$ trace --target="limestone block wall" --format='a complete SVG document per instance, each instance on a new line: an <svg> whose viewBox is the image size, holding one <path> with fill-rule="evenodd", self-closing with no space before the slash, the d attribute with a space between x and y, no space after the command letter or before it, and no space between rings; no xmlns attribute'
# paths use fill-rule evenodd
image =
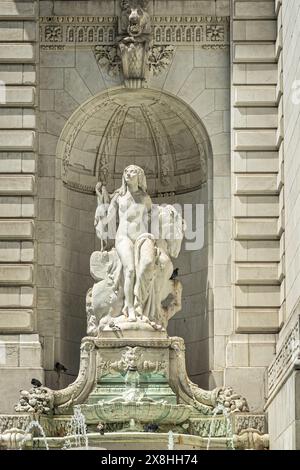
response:
<svg viewBox="0 0 300 470"><path fill-rule="evenodd" d="M285 287L285 303L281 319L283 323L279 336L276 349L276 355L268 370L268 400L267 404L271 443L271 449L300 449L299 381L299 347L300 343L299 312L300 281L299 254L299 179L300 171L299 156L300 134L299 128L300 116L300 77L299 70L300 60L299 56L300 6L298 2L277 1L278 23L278 39L282 46L280 65L282 86L284 91L281 110L284 139L280 155L283 176L284 190L281 200L281 208L285 213L285 226L284 239L281 244L281 255L285 261L286 278Z"/></svg>
<svg viewBox="0 0 300 470"><path fill-rule="evenodd" d="M277 333L282 322L282 306L284 299L284 272L280 247L284 228L282 201L282 170L279 158L282 153L281 113L282 107L282 93L278 71L278 63L281 59L281 47L277 37L277 18L275 0L257 1L233 0L232 5L232 94L231 98L232 140L232 160L233 264L234 332L227 345L227 368L225 373L226 383L231 384L247 396L254 410L262 410L267 392L266 369L274 356Z"/></svg>
<svg viewBox="0 0 300 470"><path fill-rule="evenodd" d="M284 154L282 151L282 156L284 171L284 198L283 203L285 206L285 245L282 249L285 254L286 276L286 308L285 318L286 322L285 327L289 327L289 322L294 320L291 318L299 315L298 309L300 290L300 277L299 258L300 254L299 227L299 213L300 205L298 180L300 175L299 150L300 135L299 126L300 113L299 92L300 85L299 64L300 64L299 53L300 5L296 2L282 2L281 13L283 45L282 62L284 95L283 104L284 126Z"/></svg>
<svg viewBox="0 0 300 470"><path fill-rule="evenodd" d="M0 8L0 144L0 311L0 372L2 379L0 383L0 412L11 412L20 388L29 386L32 376L43 380L41 356L41 346L37 332L36 303L36 229L35 222L37 205L36 196L37 141L36 130L36 116L37 96L36 92L38 53L36 42L38 38L37 22L38 12L38 1L0 1Z"/></svg>

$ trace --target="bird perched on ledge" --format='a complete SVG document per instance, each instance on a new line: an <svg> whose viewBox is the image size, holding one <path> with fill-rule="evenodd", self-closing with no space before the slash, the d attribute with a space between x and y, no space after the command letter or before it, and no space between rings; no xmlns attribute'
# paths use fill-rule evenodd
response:
<svg viewBox="0 0 300 470"><path fill-rule="evenodd" d="M104 423L99 422L97 426L97 430L99 431L100 435L104 435L105 427Z"/></svg>
<svg viewBox="0 0 300 470"><path fill-rule="evenodd" d="M62 372L66 372L68 369L62 364L58 362L57 361L54 367L54 370L59 373Z"/></svg>
<svg viewBox="0 0 300 470"><path fill-rule="evenodd" d="M157 431L159 428L159 426L155 423L149 423L144 426L144 432L152 432L152 433Z"/></svg>
<svg viewBox="0 0 300 470"><path fill-rule="evenodd" d="M109 324L109 327L114 331L121 331L121 328L117 325L113 322L115 321L111 321Z"/></svg>
<svg viewBox="0 0 300 470"><path fill-rule="evenodd" d="M42 386L42 384L38 379L32 378L31 383L35 388L38 388Z"/></svg>

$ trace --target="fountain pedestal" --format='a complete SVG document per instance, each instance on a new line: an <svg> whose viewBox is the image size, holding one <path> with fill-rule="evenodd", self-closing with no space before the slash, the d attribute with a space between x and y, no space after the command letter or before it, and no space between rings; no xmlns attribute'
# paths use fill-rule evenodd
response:
<svg viewBox="0 0 300 470"><path fill-rule="evenodd" d="M184 446L179 448L206 448L208 442L211 449L232 448L262 448L267 447L268 437L265 433L265 415L248 413L246 400L228 388L218 388L211 391L203 390L189 380L185 367L185 348L183 338L169 337L165 332L147 330L141 339L138 330L126 330L120 331L106 331L101 333L101 337L84 337L81 344L80 370L77 379L65 389L54 391L43 387L27 392L27 398L21 398L23 404L18 404L19 410L35 400L38 408L41 395L46 410L31 415L38 420L45 432L47 444L51 448L62 448L70 433L70 426L76 406L80 406L80 411L85 419L89 445L112 449L131 448L159 448L159 434L165 441L168 431L174 432L175 444ZM22 413L18 416L0 417L0 443L1 441L1 422L8 423L13 427L24 431L30 414ZM44 442L37 436L24 445L44 448ZM99 432L99 422L104 433ZM2 440L7 439L6 434Z"/></svg>

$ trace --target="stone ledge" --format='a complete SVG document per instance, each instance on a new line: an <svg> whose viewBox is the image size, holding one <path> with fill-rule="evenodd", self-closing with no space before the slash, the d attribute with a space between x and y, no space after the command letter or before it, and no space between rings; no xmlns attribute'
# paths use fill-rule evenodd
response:
<svg viewBox="0 0 300 470"><path fill-rule="evenodd" d="M277 85L278 79L278 72L277 63L268 63L266 64L262 63L258 64L244 63L237 63L233 65L233 85L258 85L256 84L265 85Z"/></svg>
<svg viewBox="0 0 300 470"><path fill-rule="evenodd" d="M25 240L33 238L34 224L34 220L6 220L2 219L0 225L0 240Z"/></svg>
<svg viewBox="0 0 300 470"><path fill-rule="evenodd" d="M268 240L264 240L250 241L247 240L243 241L236 241L235 246L235 261L238 262L275 262L279 263L280 259L280 244L279 240L272 241Z"/></svg>
<svg viewBox="0 0 300 470"><path fill-rule="evenodd" d="M234 130L234 141L235 145L234 150L241 151L252 151L250 150L259 151L257 150L266 151L272 151L277 150L276 135L276 130Z"/></svg>
<svg viewBox="0 0 300 470"><path fill-rule="evenodd" d="M239 240L273 240L278 239L278 218L240 218L234 220L234 237Z"/></svg>
<svg viewBox="0 0 300 470"><path fill-rule="evenodd" d="M35 88L31 86L5 86L5 103L4 100L0 104L0 106L5 108L10 107L18 107L20 106L25 107L29 106L30 107L34 106L35 102Z"/></svg>
<svg viewBox="0 0 300 470"><path fill-rule="evenodd" d="M279 167L278 158L278 152L262 151L246 151L244 152L234 152L234 172L237 173L274 173L278 172Z"/></svg>
<svg viewBox="0 0 300 470"><path fill-rule="evenodd" d="M31 85L36 83L36 76L35 65L31 64L0 64L0 75L2 80L8 85Z"/></svg>
<svg viewBox="0 0 300 470"><path fill-rule="evenodd" d="M251 20L241 19L233 22L233 41L276 41L277 33L277 24L276 20L259 20L255 21Z"/></svg>
<svg viewBox="0 0 300 470"><path fill-rule="evenodd" d="M17 174L18 173L28 174L29 173L35 173L36 167L35 154L30 152L4 152L0 151L0 173L10 174L11 173Z"/></svg>
<svg viewBox="0 0 300 470"><path fill-rule="evenodd" d="M235 306L238 308L257 308L261 309L266 308L275 308L279 309L281 303L280 300L280 286L268 285L242 285L240 286L235 286L234 290L235 292Z"/></svg>
<svg viewBox="0 0 300 470"><path fill-rule="evenodd" d="M0 0L0 19L6 19L4 20L10 19L14 20L14 19L18 20L22 19L27 20L36 18L36 1L12 1Z"/></svg>
<svg viewBox="0 0 300 470"><path fill-rule="evenodd" d="M36 40L36 23L29 21L25 22L21 21L1 21L0 34L0 42L14 41L18 41L33 42Z"/></svg>
<svg viewBox="0 0 300 470"><path fill-rule="evenodd" d="M235 217L252 217L256 218L261 217L279 217L279 196L265 195L244 195L236 194L234 200L234 211L233 213Z"/></svg>
<svg viewBox="0 0 300 470"><path fill-rule="evenodd" d="M277 174L271 175L249 174L247 175L239 175L235 177L235 189L236 195L278 195L277 182Z"/></svg>
<svg viewBox="0 0 300 470"><path fill-rule="evenodd" d="M235 0L234 5L234 18L253 19L264 19L266 18L271 19L275 19L275 13L274 2L269 0L264 1L260 0L256 1L252 0L244 1L246 0Z"/></svg>
<svg viewBox="0 0 300 470"><path fill-rule="evenodd" d="M6 263L30 263L34 261L34 243L31 241L26 241L22 242L16 241L0 241L0 256L1 262Z"/></svg>
<svg viewBox="0 0 300 470"><path fill-rule="evenodd" d="M235 270L236 284L241 285L279 285L278 267L278 263L253 263L249 264L245 263L239 263L235 265Z"/></svg>
<svg viewBox="0 0 300 470"><path fill-rule="evenodd" d="M34 328L34 317L33 310L23 309L0 309L0 333L9 333L32 332Z"/></svg>
<svg viewBox="0 0 300 470"><path fill-rule="evenodd" d="M273 63L277 61L275 47L275 43L263 43L259 44L250 42L248 43L239 43L233 45L233 63Z"/></svg>
<svg viewBox="0 0 300 470"><path fill-rule="evenodd" d="M18 308L16 309L23 308L32 308L34 301L34 289L29 286L13 287L9 286L5 287L1 286L0 289L0 308Z"/></svg>
<svg viewBox="0 0 300 470"><path fill-rule="evenodd" d="M236 333L245 333L249 334L254 333L278 333L279 329L279 309L236 309L235 313L236 321Z"/></svg>
<svg viewBox="0 0 300 470"><path fill-rule="evenodd" d="M4 150L15 151L13 150L33 151L35 147L35 132L30 130L0 130L0 150Z"/></svg>
<svg viewBox="0 0 300 470"><path fill-rule="evenodd" d="M278 107L263 107L259 106L252 107L248 106L246 107L235 107L233 111L234 113L233 117L234 123L235 128L244 129L246 128L251 129L251 128L258 129L277 129L278 123Z"/></svg>
<svg viewBox="0 0 300 470"><path fill-rule="evenodd" d="M34 194L35 180L34 176L30 175L22 176L24 175L13 175L15 176L7 175L4 176L0 175L0 195L10 195L14 196L19 195L30 195Z"/></svg>
<svg viewBox="0 0 300 470"><path fill-rule="evenodd" d="M20 264L12 265L8 264L8 265L1 264L0 275L0 285L31 285L33 282L33 265L28 265Z"/></svg>
<svg viewBox="0 0 300 470"><path fill-rule="evenodd" d="M35 46L30 43L15 43L17 44L9 43L0 43L0 63L33 63L35 60Z"/></svg>
<svg viewBox="0 0 300 470"><path fill-rule="evenodd" d="M35 205L33 196L15 196L11 195L7 196L0 196L0 211L1 217L6 218L35 218Z"/></svg>
<svg viewBox="0 0 300 470"><path fill-rule="evenodd" d="M25 105L21 108L15 107L14 105L10 105L13 107L0 107L0 129L36 129L36 114L35 109L27 107Z"/></svg>
<svg viewBox="0 0 300 470"><path fill-rule="evenodd" d="M277 103L276 90L276 86L272 85L258 85L254 86L250 85L246 85L240 86L238 85L234 87L234 105L237 106L254 107L252 106L267 107L275 107Z"/></svg>

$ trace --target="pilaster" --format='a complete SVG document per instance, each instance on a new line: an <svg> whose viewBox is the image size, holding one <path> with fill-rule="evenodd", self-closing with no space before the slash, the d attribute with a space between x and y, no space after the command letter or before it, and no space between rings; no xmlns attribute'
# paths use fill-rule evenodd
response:
<svg viewBox="0 0 300 470"><path fill-rule="evenodd" d="M1 88L0 111L0 258L1 265L0 276L0 364L3 388L1 393L0 411L11 411L21 386L28 386L32 377L42 378L41 359L41 348L36 328L35 291L35 227L36 205L35 197L36 191L36 105L36 66L38 59L36 44L38 33L38 1L0 1L0 84Z"/></svg>

